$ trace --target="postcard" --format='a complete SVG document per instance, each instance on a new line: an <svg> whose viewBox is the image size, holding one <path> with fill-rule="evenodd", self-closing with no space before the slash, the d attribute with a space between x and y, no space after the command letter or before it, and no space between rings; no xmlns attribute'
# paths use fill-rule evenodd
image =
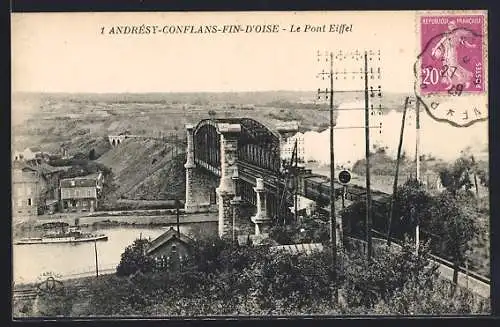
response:
<svg viewBox="0 0 500 327"><path fill-rule="evenodd" d="M490 244L488 110L488 20L487 11L431 11L200 12L11 13L12 73L12 252L13 318L165 318L333 316L490 315Z"/></svg>

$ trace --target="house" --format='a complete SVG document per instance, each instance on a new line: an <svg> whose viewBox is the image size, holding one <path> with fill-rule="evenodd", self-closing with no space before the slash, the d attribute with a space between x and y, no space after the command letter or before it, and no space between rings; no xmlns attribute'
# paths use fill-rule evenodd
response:
<svg viewBox="0 0 500 327"><path fill-rule="evenodd" d="M12 154L12 161L20 161L24 160L24 155L22 151L14 151Z"/></svg>
<svg viewBox="0 0 500 327"><path fill-rule="evenodd" d="M83 212L88 211L92 212L96 210L98 206L98 200L102 187L102 182L103 178L101 172L96 173L81 177L68 178L60 180L60 203L62 212Z"/></svg>
<svg viewBox="0 0 500 327"><path fill-rule="evenodd" d="M46 186L45 181L37 170L21 163L14 163L12 167L12 216L14 220L24 220L32 218L38 215L38 211L40 204L40 196L43 190Z"/></svg>
<svg viewBox="0 0 500 327"><path fill-rule="evenodd" d="M60 200L59 183L64 172L70 168L67 166L60 166L56 167L49 165L44 162L38 164L33 166L27 165L32 169L36 170L43 181L42 186L40 189L40 202L39 206L41 210L44 214L46 210L50 213L56 212L58 208L58 204Z"/></svg>
<svg viewBox="0 0 500 327"><path fill-rule="evenodd" d="M24 160L30 160L35 159L39 154L40 156L41 152L40 148L36 147L28 147L22 152Z"/></svg>
<svg viewBox="0 0 500 327"><path fill-rule="evenodd" d="M184 234L179 232L172 227L170 229L153 240L146 252L146 255L153 257L159 266L165 266L173 268L175 270L179 268L183 261L185 261L188 257L192 255L192 249L193 240Z"/></svg>
<svg viewBox="0 0 500 327"><path fill-rule="evenodd" d="M59 181L63 172L69 167L54 167L44 163L33 165L19 161L14 161L12 168L12 190L13 214L18 215L25 215L29 212L34 215L43 213L48 208L48 212L54 212L58 209L56 204L59 200ZM31 208L28 208L27 203L32 203Z"/></svg>
<svg viewBox="0 0 500 327"><path fill-rule="evenodd" d="M298 214L304 213L304 211L307 216L310 216L315 212L316 208L316 202L300 195L297 195L297 208ZM290 211L295 214L295 206L291 206L293 207L289 207Z"/></svg>
<svg viewBox="0 0 500 327"><path fill-rule="evenodd" d="M300 162L304 162L305 158L304 137L304 133L299 132L294 135L288 138L282 143L281 148L281 160L285 160L288 161L292 159L294 147L297 140L297 160Z"/></svg>

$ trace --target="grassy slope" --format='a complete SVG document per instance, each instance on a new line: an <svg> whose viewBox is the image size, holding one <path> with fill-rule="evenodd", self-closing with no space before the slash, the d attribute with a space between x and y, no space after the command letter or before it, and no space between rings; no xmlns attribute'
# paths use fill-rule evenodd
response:
<svg viewBox="0 0 500 327"><path fill-rule="evenodd" d="M137 188L146 189L154 183L163 185L168 182L168 179L162 180L164 175L158 173L171 166L172 154L172 146L158 140L146 140L128 139L118 146L113 148L97 160L97 161L111 168L115 177L115 183L116 189L114 193L116 198L123 196L130 199L140 199L149 200L162 199L159 192L160 186L154 188L152 186L149 192L137 192ZM140 186L145 183L146 186Z"/></svg>
<svg viewBox="0 0 500 327"><path fill-rule="evenodd" d="M136 185L125 194L127 198L132 199L165 200L178 198L183 199L185 195L185 175L184 171L185 155L179 155L172 160L170 160L161 168L147 177L144 181Z"/></svg>

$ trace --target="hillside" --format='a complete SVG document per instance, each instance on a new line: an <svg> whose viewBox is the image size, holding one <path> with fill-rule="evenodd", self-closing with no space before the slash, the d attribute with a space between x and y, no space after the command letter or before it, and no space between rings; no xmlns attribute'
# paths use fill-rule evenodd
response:
<svg viewBox="0 0 500 327"><path fill-rule="evenodd" d="M211 93L166 93L132 94L47 94L25 93L16 94L13 98L13 111L24 117L15 121L12 141L14 150L21 150L29 146L38 146L44 151L58 153L63 145L70 156L79 153L88 154L93 150L99 162L112 169L115 179L116 188L112 195L116 199L122 197L133 199L162 199L177 193L184 183L183 178L171 174L177 172L177 162L171 163L172 155L171 148L162 141L148 141L128 140L113 149L109 144L107 136L127 131L133 134L149 136L176 136L181 142L177 154L186 150L182 143L186 139L185 124L193 124L210 117L209 113L214 114L216 118L235 117L250 117L258 120L272 128L278 123L285 121L298 120L302 129L324 130L329 124L329 113L326 103L314 104L315 92L272 91L267 92ZM404 94L384 94L385 107L390 108L400 108L404 101ZM355 101L363 98L361 93L338 93L335 97L335 103ZM167 184L173 186L174 191L166 191Z"/></svg>
<svg viewBox="0 0 500 327"><path fill-rule="evenodd" d="M184 167L185 159L185 155L184 153L168 161L162 168L161 168L147 177L145 180L133 187L123 195L128 199L145 200L169 200L177 198L183 200L185 196L185 171Z"/></svg>
<svg viewBox="0 0 500 327"><path fill-rule="evenodd" d="M149 200L167 199L166 194L161 192L166 190L166 184L170 182L168 176L165 176L165 171L175 176L176 172L182 174L183 170L177 172L170 167L176 167L180 170L179 164L174 164L181 160L177 159L172 163L174 152L174 145L157 140L146 140L128 139L118 146L113 148L100 157L97 161L112 169L114 177L114 191L109 198L121 198ZM183 153L180 149L176 153Z"/></svg>
<svg viewBox="0 0 500 327"><path fill-rule="evenodd" d="M274 92L208 93L163 93L141 94L58 94L18 93L13 96L12 108L13 116L18 117L13 121L12 140L14 148L21 150L29 146L39 145L43 150L53 152L58 151L62 143L66 144L70 155L79 152L88 152L92 148L77 149L83 143L104 138L108 135L129 131L134 134L156 136L160 134L174 133L184 138L183 126L188 123L194 123L209 117L208 112L214 111L217 117L252 117L272 126L277 122L291 120L299 120L304 128L324 128L329 116L326 103L312 104L316 97L314 92L273 91ZM386 108L402 108L405 94L386 94L384 100ZM355 101L361 99L362 93L337 93L335 103Z"/></svg>

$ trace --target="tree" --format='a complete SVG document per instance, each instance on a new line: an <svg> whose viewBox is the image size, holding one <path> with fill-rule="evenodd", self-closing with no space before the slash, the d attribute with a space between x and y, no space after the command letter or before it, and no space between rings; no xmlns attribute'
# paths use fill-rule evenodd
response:
<svg viewBox="0 0 500 327"><path fill-rule="evenodd" d="M356 253L348 257L344 260L345 274L345 296L348 303L349 307L361 307L370 308L382 301L389 301L399 291L403 289L410 283L416 288L421 289L432 289L437 276L437 265L430 263L428 255L429 253L429 247L425 243L416 256L414 244L405 239L402 249L393 247L387 248L382 248L372 260L367 261L365 257ZM414 302L418 302L418 299L413 299Z"/></svg>
<svg viewBox="0 0 500 327"><path fill-rule="evenodd" d="M215 119L216 115L216 111L211 109L211 110L208 111L208 116L209 114L210 119Z"/></svg>
<svg viewBox="0 0 500 327"><path fill-rule="evenodd" d="M414 179L410 179L398 188L396 195L395 202L393 220L395 230L404 233L408 233L412 235L413 231L417 224L426 226L429 215L429 211L433 204L433 198L425 189L424 185L420 182Z"/></svg>
<svg viewBox="0 0 500 327"><path fill-rule="evenodd" d="M482 185L486 187L489 187L489 175L487 171L485 170L479 170L477 174L481 184Z"/></svg>
<svg viewBox="0 0 500 327"><path fill-rule="evenodd" d="M150 243L150 241L146 239L136 239L132 245L128 246L122 254L120 262L117 268L117 276L128 276L140 271L144 273L153 271L154 267L154 261L151 257L147 256L145 252Z"/></svg>
<svg viewBox="0 0 500 327"><path fill-rule="evenodd" d="M88 155L89 160L95 160L97 159L95 151L95 149L91 149L89 152L89 157Z"/></svg>
<svg viewBox="0 0 500 327"><path fill-rule="evenodd" d="M445 191L438 195L431 214L432 220L429 227L434 233L439 235L441 239L442 245L441 253L447 257L451 257L454 263L454 269L453 282L456 284L458 277L458 270L459 266L465 263L466 255L471 249L471 242L478 229L474 220L475 215L474 208L470 206L465 206L461 204L470 200L471 195L466 193L454 194L448 191Z"/></svg>
<svg viewBox="0 0 500 327"><path fill-rule="evenodd" d="M466 191L468 191L475 185L471 182L470 173L474 168L475 166L471 157L466 156L462 156L455 161L451 166L442 168L439 173L440 178L443 185L447 190L453 194L456 194L459 190L463 189Z"/></svg>

